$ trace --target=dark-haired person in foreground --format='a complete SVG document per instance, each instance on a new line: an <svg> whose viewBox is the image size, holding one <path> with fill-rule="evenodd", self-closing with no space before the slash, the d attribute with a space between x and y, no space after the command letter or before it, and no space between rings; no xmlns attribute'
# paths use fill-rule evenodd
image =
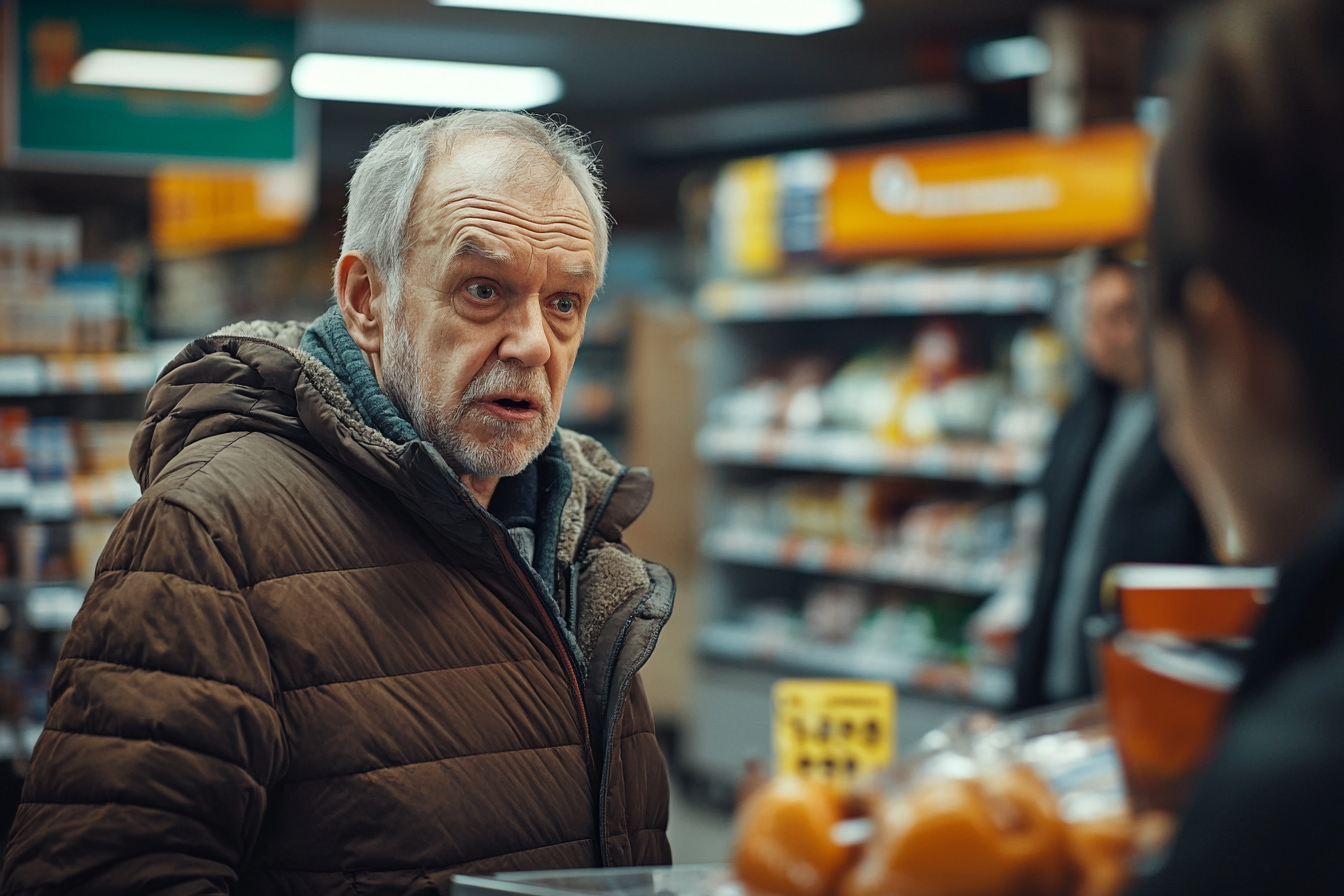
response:
<svg viewBox="0 0 1344 896"><path fill-rule="evenodd" d="M1101 580L1108 567L1125 562L1201 563L1210 560L1210 550L1197 509L1169 462L1159 437L1144 338L1141 301L1134 271L1121 257L1107 251L1089 279L1085 295L1082 347L1089 371L1085 386L1063 417L1052 441L1050 458L1039 485L1047 509L1032 612L1018 642L1015 701L1018 710L1091 696L1098 688L1087 656L1092 646L1084 633L1086 620L1100 611Z"/></svg>
<svg viewBox="0 0 1344 896"><path fill-rule="evenodd" d="M1222 9L1179 103L1158 176L1152 238L1156 284L1153 354L1162 421L1169 446L1215 537L1247 564L1283 564L1278 592L1261 619L1249 664L1217 748L1182 818L1165 865L1135 886L1143 895L1344 894L1344 455L1344 3L1334 0L1240 2Z"/></svg>
<svg viewBox="0 0 1344 896"><path fill-rule="evenodd" d="M336 307L310 325L243 323L192 343L168 366L154 387L131 457L144 494L116 528L59 658L45 730L38 741L0 879L3 893L448 894L453 872L668 864L666 772L638 676L672 607L668 571L633 557L620 538L652 498L648 471L621 467L597 442L554 425L608 252L607 220L592 153L569 127L517 113L467 111L388 131L362 159L352 180L343 245L335 274Z"/></svg>

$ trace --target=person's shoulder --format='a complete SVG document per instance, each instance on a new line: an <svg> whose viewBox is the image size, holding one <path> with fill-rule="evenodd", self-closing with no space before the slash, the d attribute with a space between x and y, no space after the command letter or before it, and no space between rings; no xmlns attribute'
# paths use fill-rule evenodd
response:
<svg viewBox="0 0 1344 896"><path fill-rule="evenodd" d="M223 499L240 495L252 496L274 486L276 479L291 480L302 479L305 470L310 476L315 464L326 465L324 461L309 450L288 440L268 433L252 431L233 431L203 438L186 447L167 465L144 491L144 498L179 498L189 495L206 495Z"/></svg>
<svg viewBox="0 0 1344 896"><path fill-rule="evenodd" d="M324 565L326 547L347 529L399 525L386 504L391 499L367 480L326 456L276 436L260 432L231 432L202 439L186 447L160 474L122 518L103 558L105 567L128 569L154 569L199 581L201 577L186 573L215 555L227 568L227 575L212 565L206 578L215 585L235 587ZM309 539L300 534L318 529L324 533L321 539Z"/></svg>
<svg viewBox="0 0 1344 896"><path fill-rule="evenodd" d="M228 432L202 439L186 447L145 489L135 508L142 520L169 506L188 512L212 531L235 530L241 525L259 524L277 528L305 511L342 494L360 491L360 477L321 453L267 432Z"/></svg>

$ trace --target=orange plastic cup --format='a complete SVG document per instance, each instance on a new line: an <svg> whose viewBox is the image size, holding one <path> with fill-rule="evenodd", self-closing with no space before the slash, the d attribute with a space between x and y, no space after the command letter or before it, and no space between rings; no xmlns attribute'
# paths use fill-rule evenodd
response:
<svg viewBox="0 0 1344 896"><path fill-rule="evenodd" d="M1248 637L1253 633L1261 612L1270 599L1277 577L1274 568L1251 568L1145 564L1119 564L1107 573L1107 586L1114 589L1118 599L1124 628L1131 632L1166 633L1191 641L1213 641Z"/></svg>
<svg viewBox="0 0 1344 896"><path fill-rule="evenodd" d="M1155 810L1177 813L1185 802L1196 777L1215 744L1230 695L1240 679L1240 669L1234 662L1169 637L1123 633L1099 646L1109 715L1133 810L1137 813Z"/></svg>

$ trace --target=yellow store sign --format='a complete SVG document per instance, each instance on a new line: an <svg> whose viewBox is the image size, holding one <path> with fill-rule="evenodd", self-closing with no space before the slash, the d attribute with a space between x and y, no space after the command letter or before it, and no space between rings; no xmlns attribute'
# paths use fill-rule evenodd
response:
<svg viewBox="0 0 1344 896"><path fill-rule="evenodd" d="M302 161L294 163L260 164L251 166L217 167L175 165L158 168L150 178L150 233L156 254L166 257L211 253L231 249L277 244L295 240L306 226L316 201L316 172Z"/></svg>
<svg viewBox="0 0 1344 896"><path fill-rule="evenodd" d="M848 787L867 774L887 766L895 760L896 728L896 692L893 685L886 682L830 679L780 679L773 687L773 731L775 770L777 774L792 775Z"/></svg>

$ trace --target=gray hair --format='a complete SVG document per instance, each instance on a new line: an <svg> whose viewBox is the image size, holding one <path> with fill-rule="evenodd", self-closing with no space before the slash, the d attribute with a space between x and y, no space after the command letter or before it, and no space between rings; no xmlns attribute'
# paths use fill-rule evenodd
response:
<svg viewBox="0 0 1344 896"><path fill-rule="evenodd" d="M536 146L546 154L579 191L593 224L597 285L601 286L608 252L610 222L605 207L596 153L583 134L573 127L555 120L516 112L464 110L414 123L394 126L381 135L358 163L350 184L341 254L357 250L368 257L385 283L390 306L397 307L403 283L403 258L407 245L407 230L415 197L431 162L449 151L458 136L479 135L505 137Z"/></svg>

